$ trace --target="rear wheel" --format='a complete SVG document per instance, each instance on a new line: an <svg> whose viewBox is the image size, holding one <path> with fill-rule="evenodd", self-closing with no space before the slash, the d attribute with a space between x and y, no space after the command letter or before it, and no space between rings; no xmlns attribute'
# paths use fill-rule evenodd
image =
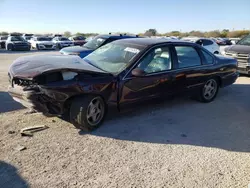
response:
<svg viewBox="0 0 250 188"><path fill-rule="evenodd" d="M207 103L213 101L217 95L217 94L219 90L219 85L217 79L212 78L208 80L200 91L199 98L200 101L203 102Z"/></svg>
<svg viewBox="0 0 250 188"><path fill-rule="evenodd" d="M36 44L36 49L39 50L40 50L39 46L40 45Z"/></svg>
<svg viewBox="0 0 250 188"><path fill-rule="evenodd" d="M99 127L103 121L106 113L106 106L104 100L99 96L83 96L85 97L80 97L73 99L73 100L70 107L70 122L76 126L74 127L81 129L85 131L90 131L95 129Z"/></svg>
<svg viewBox="0 0 250 188"><path fill-rule="evenodd" d="M214 54L219 54L219 52L217 51L215 51Z"/></svg>

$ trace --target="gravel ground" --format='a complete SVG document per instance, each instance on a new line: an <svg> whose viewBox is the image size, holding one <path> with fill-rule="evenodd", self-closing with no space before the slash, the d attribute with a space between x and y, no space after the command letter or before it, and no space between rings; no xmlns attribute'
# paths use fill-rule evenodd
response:
<svg viewBox="0 0 250 188"><path fill-rule="evenodd" d="M209 188L218 187L226 188L239 187L246 188L250 182L250 102L249 98L250 84L250 77L240 77L234 85L220 90L218 97L213 103L203 104L189 99L181 98L166 101L159 104L150 104L126 113L119 114L115 112L110 113L102 127L91 133L85 133L76 129L70 124L58 118L47 118L39 114L24 115L27 110L12 100L6 92L8 84L7 77L7 70L12 61L18 57L30 54L44 53L49 54L58 52L39 52L35 51L28 53L18 52L8 53L0 51L0 156L0 188L18 188L33 187L38 188L91 187L185 187ZM21 137L19 132L21 128L34 125L46 125L50 128L36 133L32 137Z"/></svg>

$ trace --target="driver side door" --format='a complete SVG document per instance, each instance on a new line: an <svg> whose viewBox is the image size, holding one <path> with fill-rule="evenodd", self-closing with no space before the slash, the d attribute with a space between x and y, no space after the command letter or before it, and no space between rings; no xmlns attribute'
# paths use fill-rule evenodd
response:
<svg viewBox="0 0 250 188"><path fill-rule="evenodd" d="M171 92L171 82L172 76L171 78L172 60L170 46L166 45L164 46L156 47L152 49L141 58L135 65L132 69L129 74L124 77L123 80L120 92L119 103L121 107L134 103L144 101L162 96L168 91ZM142 70L144 74L140 76L135 76L132 72L133 69L138 69Z"/></svg>

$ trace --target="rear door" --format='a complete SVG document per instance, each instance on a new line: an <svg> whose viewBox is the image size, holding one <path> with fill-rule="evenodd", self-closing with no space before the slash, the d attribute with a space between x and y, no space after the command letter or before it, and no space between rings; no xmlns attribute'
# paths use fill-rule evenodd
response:
<svg viewBox="0 0 250 188"><path fill-rule="evenodd" d="M205 77L205 73L206 73L203 68L202 61L202 57L198 47L197 48L191 45L175 45L174 49L175 53L175 64L174 68L175 72L172 76L173 76L174 86L174 91L178 93L180 92L187 91L193 92L200 88L203 85Z"/></svg>

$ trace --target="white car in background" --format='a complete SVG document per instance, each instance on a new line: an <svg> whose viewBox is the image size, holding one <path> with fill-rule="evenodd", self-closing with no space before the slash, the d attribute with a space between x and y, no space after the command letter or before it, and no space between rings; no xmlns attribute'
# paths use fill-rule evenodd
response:
<svg viewBox="0 0 250 188"><path fill-rule="evenodd" d="M220 48L218 44L213 40L208 38L188 37L184 37L186 38L182 38L181 40L193 42L202 46L209 51L214 54L220 54Z"/></svg>
<svg viewBox="0 0 250 188"><path fill-rule="evenodd" d="M52 38L44 36L40 36L38 37L32 37L30 41L31 45L31 47L35 49L36 48L37 50L48 49L56 49L56 45L53 41L52 43Z"/></svg>
<svg viewBox="0 0 250 188"><path fill-rule="evenodd" d="M65 47L74 46L74 43L72 41L65 37L56 37L51 40L55 43L57 48L60 49L64 48Z"/></svg>

